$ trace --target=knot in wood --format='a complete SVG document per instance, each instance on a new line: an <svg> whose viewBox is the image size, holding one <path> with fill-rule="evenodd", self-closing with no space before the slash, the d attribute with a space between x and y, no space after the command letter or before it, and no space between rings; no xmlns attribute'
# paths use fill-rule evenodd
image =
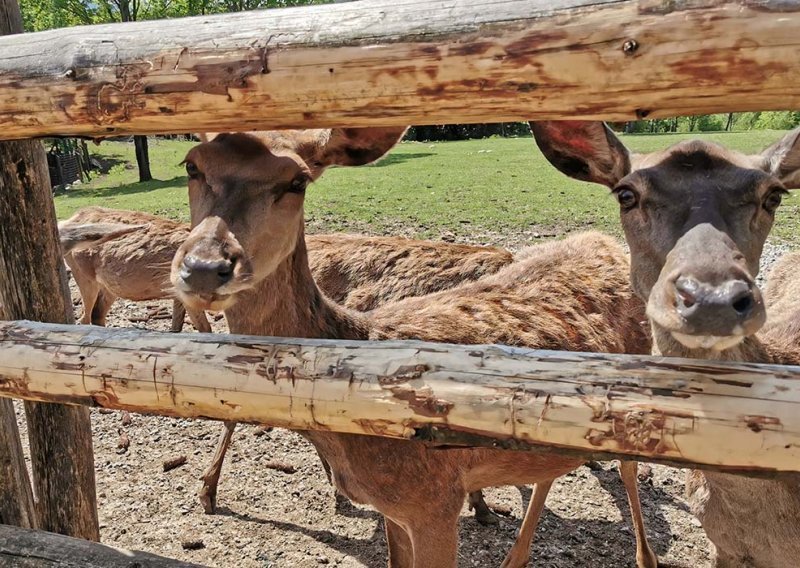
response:
<svg viewBox="0 0 800 568"><path fill-rule="evenodd" d="M624 42L622 46L622 50L626 55L631 56L639 49L639 45L637 41L633 39L629 39Z"/></svg>
<svg viewBox="0 0 800 568"><path fill-rule="evenodd" d="M641 411L632 411L614 420L613 425L614 436L625 449L636 450L641 450L652 449L655 443L657 444L660 439L660 433L663 427L663 417L658 415L654 416Z"/></svg>

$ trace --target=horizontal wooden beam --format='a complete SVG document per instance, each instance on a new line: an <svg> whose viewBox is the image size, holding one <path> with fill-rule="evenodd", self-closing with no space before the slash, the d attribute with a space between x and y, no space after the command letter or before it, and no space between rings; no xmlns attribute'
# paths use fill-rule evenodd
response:
<svg viewBox="0 0 800 568"><path fill-rule="evenodd" d="M25 568L202 568L201 565L179 561L147 553L116 548L94 542L47 532L21 528L0 524L0 566L11 566Z"/></svg>
<svg viewBox="0 0 800 568"><path fill-rule="evenodd" d="M0 38L0 139L58 135L108 136L129 133L221 131L257 129L455 123L567 118L622 120L715 112L800 108L800 77L795 68L800 39L797 29L800 3L779 0L365 0L350 3L168 20L71 28Z"/></svg>
<svg viewBox="0 0 800 568"><path fill-rule="evenodd" d="M447 443L521 449L543 445L589 457L638 457L647 460L753 472L800 471L800 367L789 367L662 358L527 350L493 346L460 346L414 342L366 342L284 339L230 335L166 334L133 330L18 322L0 323L0 395L34 400L91 405L172 416L201 417L266 424L297 429L318 429Z"/></svg>

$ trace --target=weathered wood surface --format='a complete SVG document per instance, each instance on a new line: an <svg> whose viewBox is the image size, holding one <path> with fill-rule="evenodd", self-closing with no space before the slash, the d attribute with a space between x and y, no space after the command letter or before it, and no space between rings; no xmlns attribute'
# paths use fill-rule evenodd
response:
<svg viewBox="0 0 800 568"><path fill-rule="evenodd" d="M19 434L14 408L11 399L2 399L0 403L0 522L28 528L35 528L37 524L33 497Z"/></svg>
<svg viewBox="0 0 800 568"><path fill-rule="evenodd" d="M55 215L44 148L37 140L16 142L0 142L0 319L27 318L40 321L69 323L73 321L72 308L59 246ZM31 454L31 465L39 528L88 539L99 539L95 491L91 428L87 409L70 406L27 402L25 406ZM22 32L22 25L17 0L0 0L0 35ZM10 437L17 435L9 432L4 436L7 443L0 444L0 450L11 462L20 463L20 446L13 447ZM28 500L30 493L28 488L19 488L18 498ZM17 481L27 483L27 472L16 472ZM2 409L4 422L10 420L7 404Z"/></svg>
<svg viewBox="0 0 800 568"><path fill-rule="evenodd" d="M174 416L215 418L240 422L257 422L298 429L315 429L513 448L526 443L547 444L589 455L639 456L644 459L761 472L800 470L800 367L765 366L663 358L539 351L486 346L458 346L412 342L364 342L282 339L228 335L170 334L80 326L61 326L22 322L0 323L0 396L74 403Z"/></svg>
<svg viewBox="0 0 800 568"><path fill-rule="evenodd" d="M147 553L116 548L88 541L47 532L22 529L0 524L0 567L31 568L194 568L201 566Z"/></svg>
<svg viewBox="0 0 800 568"><path fill-rule="evenodd" d="M60 134L94 136L141 133L478 122L579 117L617 120L730 111L800 108L800 76L794 67L800 43L797 31L800 2L781 0L366 0L350 3L182 19L70 28L0 39L0 139Z"/></svg>

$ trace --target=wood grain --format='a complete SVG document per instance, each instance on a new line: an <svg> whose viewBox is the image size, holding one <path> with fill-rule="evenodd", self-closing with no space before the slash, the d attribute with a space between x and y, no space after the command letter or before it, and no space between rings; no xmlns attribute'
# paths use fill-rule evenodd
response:
<svg viewBox="0 0 800 568"><path fill-rule="evenodd" d="M39 142L28 140L16 142L0 142L0 275L0 319L27 318L42 321L69 323L73 322L72 307L59 245L54 208L44 148ZM26 402L25 407L31 453L31 466L39 528L88 539L99 540L95 492L94 468L90 419L86 409L60 405ZM22 28L17 0L0 0L0 34L20 32ZM9 438L17 433L6 432L6 444L0 445L0 453L8 455L20 449L11 449ZM8 415L8 404L0 409L4 423L16 417ZM20 486L19 498L27 500L31 490ZM17 480L27 482L27 472L18 472Z"/></svg>
<svg viewBox="0 0 800 568"><path fill-rule="evenodd" d="M300 429L319 429L457 444L529 449L545 443L555 451L572 451L583 457L638 457L646 460L752 472L800 471L800 368L650 357L539 351L491 346L459 346L413 342L366 342L282 339L229 335L163 334L138 330L10 322L0 324L0 396L81 404L172 416L203 417Z"/></svg>
<svg viewBox="0 0 800 568"><path fill-rule="evenodd" d="M175 560L148 553L121 549L84 540L41 531L27 530L0 524L0 566L12 566L16 568L203 568L199 565Z"/></svg>
<svg viewBox="0 0 800 568"><path fill-rule="evenodd" d="M365 0L349 3L170 20L69 28L0 39L0 138L69 135L97 136L136 133L217 131L253 129L455 123L566 118L621 120L732 111L800 108L800 75L794 69L800 42L797 26L800 4L783 0Z"/></svg>

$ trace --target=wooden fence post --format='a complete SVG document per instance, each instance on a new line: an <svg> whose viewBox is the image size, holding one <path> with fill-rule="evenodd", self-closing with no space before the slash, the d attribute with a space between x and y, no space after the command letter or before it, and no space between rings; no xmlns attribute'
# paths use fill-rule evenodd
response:
<svg viewBox="0 0 800 568"><path fill-rule="evenodd" d="M39 321L73 323L72 308L57 237L56 221L44 149L39 141L0 142L0 274L0 316L4 319L28 318ZM32 469L39 525L43 530L99 541L99 530L97 518L91 426L87 409L55 404L25 403L31 452ZM0 0L0 35L22 32L22 22L17 0ZM7 404L4 419L8 420ZM10 451L8 445L0 451Z"/></svg>

